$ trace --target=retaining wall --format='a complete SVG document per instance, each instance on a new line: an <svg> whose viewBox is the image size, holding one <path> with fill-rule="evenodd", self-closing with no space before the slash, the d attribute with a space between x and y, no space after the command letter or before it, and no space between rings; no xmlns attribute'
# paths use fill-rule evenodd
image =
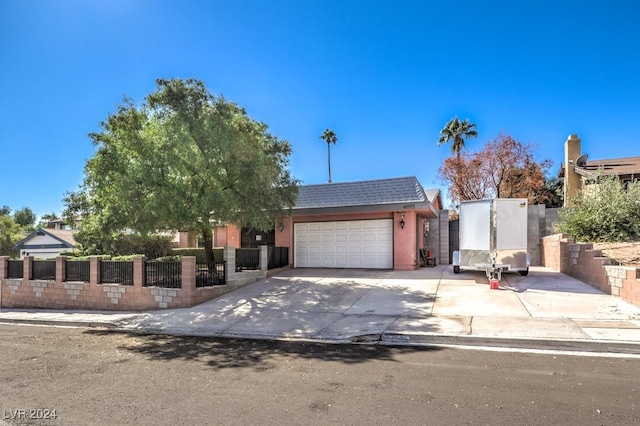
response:
<svg viewBox="0 0 640 426"><path fill-rule="evenodd" d="M577 243L566 234L556 234L541 238L541 255L542 265L551 269L561 272L578 279L606 293L619 297L632 304L640 307L640 269L633 267L615 265L613 260L602 255L601 250L593 249L593 243Z"/></svg>

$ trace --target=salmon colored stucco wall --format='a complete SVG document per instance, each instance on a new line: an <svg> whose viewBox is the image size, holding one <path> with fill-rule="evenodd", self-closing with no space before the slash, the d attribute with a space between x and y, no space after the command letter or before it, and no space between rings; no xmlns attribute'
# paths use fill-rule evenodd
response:
<svg viewBox="0 0 640 426"><path fill-rule="evenodd" d="M339 221L385 219L392 218L394 223L394 240L393 244L394 256L394 270L412 270L417 268L417 256L418 248L423 248L422 229L424 221L418 218L418 212L414 210L399 212L383 212L340 214L312 215L298 215L286 218L282 229L276 229L275 236L275 245L289 247L289 263L293 266L294 246L293 228L295 223L308 222ZM405 222L404 229L399 225L402 218Z"/></svg>
<svg viewBox="0 0 640 426"><path fill-rule="evenodd" d="M233 224L229 224L225 226L218 226L214 228L214 247L223 247L227 245L233 247L238 248L240 247L241 239L240 228Z"/></svg>
<svg viewBox="0 0 640 426"><path fill-rule="evenodd" d="M417 219L415 211L409 211L407 212L394 212L394 270L412 270L417 268L416 259L417 246L416 235L416 224ZM404 221L404 227L400 226L401 221Z"/></svg>

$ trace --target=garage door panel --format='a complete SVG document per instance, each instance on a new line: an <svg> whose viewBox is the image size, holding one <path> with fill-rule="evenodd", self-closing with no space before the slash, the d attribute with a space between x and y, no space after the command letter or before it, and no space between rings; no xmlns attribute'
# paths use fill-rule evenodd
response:
<svg viewBox="0 0 640 426"><path fill-rule="evenodd" d="M364 230L365 229L376 229L378 221L369 220L367 221L362 221Z"/></svg>
<svg viewBox="0 0 640 426"><path fill-rule="evenodd" d="M333 222L314 222L294 224L295 239L294 266L299 267L328 267L351 268L372 268L389 269L393 267L393 223L391 219L375 220L343 221Z"/></svg>
<svg viewBox="0 0 640 426"><path fill-rule="evenodd" d="M344 243L348 241L348 235L346 234L337 234L335 237L335 241L338 243Z"/></svg>

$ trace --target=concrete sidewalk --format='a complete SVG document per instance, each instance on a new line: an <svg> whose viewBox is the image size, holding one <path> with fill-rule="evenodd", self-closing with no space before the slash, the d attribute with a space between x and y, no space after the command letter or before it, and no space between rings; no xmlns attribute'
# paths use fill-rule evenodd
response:
<svg viewBox="0 0 640 426"><path fill-rule="evenodd" d="M483 273L453 274L450 265L407 272L363 270L291 269L192 308L135 313L86 312L79 311L1 310L0 322L20 322L61 325L106 326L125 331L182 335L272 339L303 339L333 342L362 342L386 344L445 344L587 351L640 354L640 309L570 277L539 267L533 267L528 277L505 273L500 290L491 290Z"/></svg>

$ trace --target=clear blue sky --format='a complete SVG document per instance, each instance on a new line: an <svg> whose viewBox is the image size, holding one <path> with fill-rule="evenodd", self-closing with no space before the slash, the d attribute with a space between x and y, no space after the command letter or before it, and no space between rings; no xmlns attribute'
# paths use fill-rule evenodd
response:
<svg viewBox="0 0 640 426"><path fill-rule="evenodd" d="M326 143L318 138L327 126L334 130L340 140L332 149L332 178L336 182L416 175L425 188L442 187L435 172L451 149L436 145L440 130L453 115L477 124L480 137L467 143L469 150L478 149L501 132L535 146L538 159L552 159L555 174L563 157L563 144L568 134L577 133L583 140L583 150L593 159L640 155L637 127L640 122L640 2L629 0L530 1L352 0L165 0L0 0L0 112L0 171L2 178L0 204L16 209L28 206L39 216L49 212L61 213L63 193L77 189L82 180L85 162L94 152L87 134L95 130L126 94L138 101L155 89L155 78L195 78L203 80L211 92L242 105L253 118L267 123L274 134L292 143L291 172L305 184L327 182Z"/></svg>

